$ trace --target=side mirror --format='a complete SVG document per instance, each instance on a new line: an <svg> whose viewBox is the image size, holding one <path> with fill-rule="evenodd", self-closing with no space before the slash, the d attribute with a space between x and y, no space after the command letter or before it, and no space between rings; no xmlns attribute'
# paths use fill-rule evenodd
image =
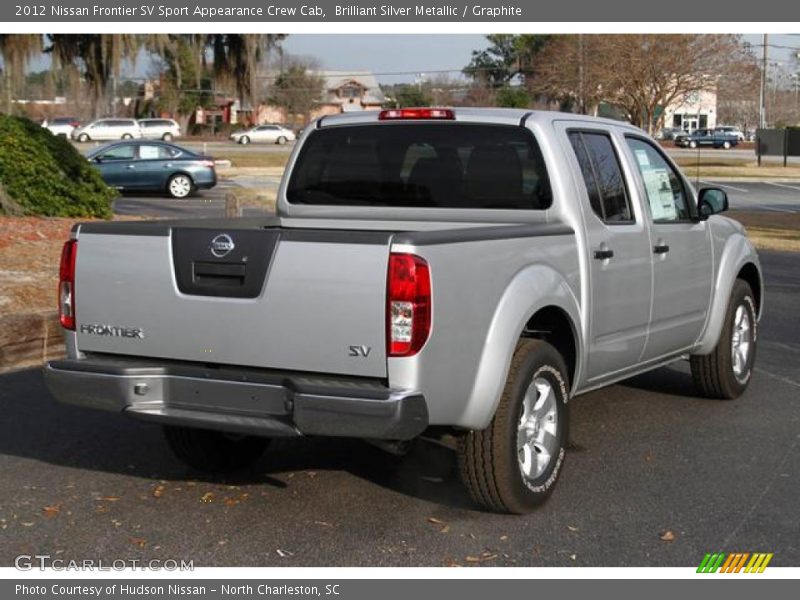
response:
<svg viewBox="0 0 800 600"><path fill-rule="evenodd" d="M93 161L94 162L99 164L103 162L103 158L101 156L97 156L92 159Z"/></svg>
<svg viewBox="0 0 800 600"><path fill-rule="evenodd" d="M727 195L724 190L717 188L702 188L698 194L698 207L701 220L705 220L710 216L728 210L729 204Z"/></svg>

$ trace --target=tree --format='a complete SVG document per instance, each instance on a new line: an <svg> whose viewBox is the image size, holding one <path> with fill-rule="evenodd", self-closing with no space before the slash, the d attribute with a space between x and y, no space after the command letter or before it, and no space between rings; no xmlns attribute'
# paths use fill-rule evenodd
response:
<svg viewBox="0 0 800 600"><path fill-rule="evenodd" d="M632 35L605 35L559 36L551 39L538 57L534 90L562 103L587 109L603 102L614 104L622 110L630 121L651 133L661 127L665 108L704 90L716 89L718 81L724 77L735 77L746 59L739 37L731 35L684 35L636 34Z"/></svg>
<svg viewBox="0 0 800 600"><path fill-rule="evenodd" d="M13 107L14 97L25 80L25 71L30 60L41 53L43 47L42 34L0 34L0 54L3 60L3 75L5 91L6 113L11 114Z"/></svg>
<svg viewBox="0 0 800 600"><path fill-rule="evenodd" d="M521 86L507 86L497 89L495 98L496 106L508 108L528 108L531 103L531 98L525 87Z"/></svg>
<svg viewBox="0 0 800 600"><path fill-rule="evenodd" d="M120 77L122 65L125 60L135 63L139 50L141 41L140 36L132 34L48 34L49 46L44 50L52 54L55 68L60 68L72 73L81 72L88 85L93 114L97 116L106 111L109 88L112 83L116 83Z"/></svg>
<svg viewBox="0 0 800 600"><path fill-rule="evenodd" d="M536 56L541 50L550 36L544 35L527 35L493 34L486 36L491 45L486 49L473 51L471 62L463 69L464 74L476 81L494 88L498 88L508 84L518 76L527 81L533 72L533 67Z"/></svg>
<svg viewBox="0 0 800 600"><path fill-rule="evenodd" d="M208 37L207 45L213 53L213 72L216 81L223 83L228 82L233 84L242 107L253 107L256 103L254 96L256 89L256 81L258 65L264 55L275 49L286 36L285 34L213 34Z"/></svg>
<svg viewBox="0 0 800 600"><path fill-rule="evenodd" d="M325 79L311 68L311 64L306 61L294 60L289 63L288 68L279 74L273 83L271 93L268 100L271 104L285 109L289 121L294 122L299 120L304 124L308 122L312 109L320 103L324 90Z"/></svg>

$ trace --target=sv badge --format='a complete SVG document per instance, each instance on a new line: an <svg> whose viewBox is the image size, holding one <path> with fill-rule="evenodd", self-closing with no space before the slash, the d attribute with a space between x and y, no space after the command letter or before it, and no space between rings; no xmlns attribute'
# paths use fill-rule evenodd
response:
<svg viewBox="0 0 800 600"><path fill-rule="evenodd" d="M351 357L357 357L364 358L368 357L371 351L371 347L362 345L350 345L348 355Z"/></svg>

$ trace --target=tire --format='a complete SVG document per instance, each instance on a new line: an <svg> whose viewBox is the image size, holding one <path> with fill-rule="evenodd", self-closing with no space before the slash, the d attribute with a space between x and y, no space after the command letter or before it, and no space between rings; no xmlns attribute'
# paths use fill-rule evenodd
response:
<svg viewBox="0 0 800 600"><path fill-rule="evenodd" d="M560 473L566 451L568 436L568 382L567 369L561 356L551 345L541 340L527 339L519 343L513 357L503 394L492 421L485 430L467 432L459 442L459 466L462 479L472 498L484 507L494 512L521 514L528 513L548 498ZM541 463L532 459L543 454L549 457ZM545 403L533 413L529 410L539 402ZM543 430L551 436L539 438L538 432ZM538 412L539 420L531 420Z"/></svg>
<svg viewBox="0 0 800 600"><path fill-rule="evenodd" d="M223 432L175 426L164 426L164 434L168 445L176 457L188 466L198 471L214 474L229 473L244 469L258 460L268 445L270 439L253 436L227 434Z"/></svg>
<svg viewBox="0 0 800 600"><path fill-rule="evenodd" d="M194 190L194 186L191 177L182 173L178 173L170 177L170 178L167 184L167 191L172 198L179 199L187 198Z"/></svg>
<svg viewBox="0 0 800 600"><path fill-rule="evenodd" d="M251 140L250 140L249 136L241 136L239 139L239 144L245 145L249 144Z"/></svg>
<svg viewBox="0 0 800 600"><path fill-rule="evenodd" d="M692 150L693 149L697 148L697 142L695 141L691 141L689 142L689 146Z"/></svg>
<svg viewBox="0 0 800 600"><path fill-rule="evenodd" d="M78 136L77 141L83 143L89 142L90 138L88 134L84 133L83 133Z"/></svg>
<svg viewBox="0 0 800 600"><path fill-rule="evenodd" d="M287 138L284 136L279 136L276 141L276 144L279 145L285 145L287 142Z"/></svg>
<svg viewBox="0 0 800 600"><path fill-rule="evenodd" d="M174 136L171 133L167 132L162 135L162 140L167 142L172 141Z"/></svg>
<svg viewBox="0 0 800 600"><path fill-rule="evenodd" d="M126 133L122 135L121 139L124 140L128 140L133 139L133 136L131 135L132 134Z"/></svg>
<svg viewBox="0 0 800 600"><path fill-rule="evenodd" d="M724 149L730 149L731 147L731 142L727 141L724 141L722 145Z"/></svg>
<svg viewBox="0 0 800 600"><path fill-rule="evenodd" d="M753 293L748 283L738 278L733 287L720 338L714 350L709 355L692 355L690 359L691 371L695 385L704 396L709 398L731 400L739 397L746 389L752 376L752 371L756 355L757 337L756 305Z"/></svg>

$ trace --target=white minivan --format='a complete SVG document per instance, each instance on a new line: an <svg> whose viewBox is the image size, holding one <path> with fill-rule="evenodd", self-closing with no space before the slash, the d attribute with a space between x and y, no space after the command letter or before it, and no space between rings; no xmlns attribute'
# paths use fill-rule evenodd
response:
<svg viewBox="0 0 800 600"><path fill-rule="evenodd" d="M141 129L138 123L135 119L125 118L101 118L93 121L83 126L74 129L71 134L72 139L79 142L98 141L105 141L123 139L138 139L142 137Z"/></svg>
<svg viewBox="0 0 800 600"><path fill-rule="evenodd" d="M160 139L165 141L169 141L181 136L181 129L179 124L173 119L159 118L148 118L144 119L139 119L138 122L142 132L142 137L146 139Z"/></svg>

